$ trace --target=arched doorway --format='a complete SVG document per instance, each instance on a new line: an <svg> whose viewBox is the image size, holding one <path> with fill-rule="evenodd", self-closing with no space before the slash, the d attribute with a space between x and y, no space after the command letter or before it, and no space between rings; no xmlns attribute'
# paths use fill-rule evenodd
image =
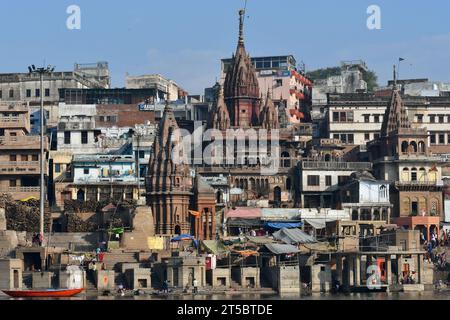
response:
<svg viewBox="0 0 450 320"><path fill-rule="evenodd" d="M175 231L174 229L176 235L181 235L181 227L178 225L176 225L175 227Z"/></svg>
<svg viewBox="0 0 450 320"><path fill-rule="evenodd" d="M281 203L281 188L277 186L277 187L274 188L274 201L280 203Z"/></svg>
<svg viewBox="0 0 450 320"><path fill-rule="evenodd" d="M85 194L84 190L80 189L79 189L77 193L77 200L80 201L85 201Z"/></svg>

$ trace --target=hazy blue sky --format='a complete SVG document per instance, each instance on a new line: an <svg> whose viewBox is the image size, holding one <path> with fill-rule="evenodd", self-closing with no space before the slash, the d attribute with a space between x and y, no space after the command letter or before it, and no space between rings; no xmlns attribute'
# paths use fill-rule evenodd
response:
<svg viewBox="0 0 450 320"><path fill-rule="evenodd" d="M244 0L130 0L126 1L86 0L13 0L2 0L0 6L0 25L2 32L0 51L0 72L13 72L26 71L29 63L41 64L45 58L47 64L55 64L58 70L71 70L74 62L84 63L104 60L109 62L113 86L123 86L126 72L134 75L160 73L176 81L191 93L201 93L204 87L212 85L220 71L220 58L232 56L237 42L238 22L237 10L243 6ZM247 51L253 56L293 54L299 63L303 59L308 69L338 65L341 60L365 59L370 68L376 71L379 76L379 82L384 85L391 76L393 65L400 56L406 59L401 68L401 77L426 77L437 80L450 82L450 0L425 1L403 0L347 0L343 1L325 0L248 0L245 33ZM366 28L367 7L373 3L381 7L382 30L370 30ZM67 30L66 25L67 16L66 9L71 3L81 7L81 30Z"/></svg>

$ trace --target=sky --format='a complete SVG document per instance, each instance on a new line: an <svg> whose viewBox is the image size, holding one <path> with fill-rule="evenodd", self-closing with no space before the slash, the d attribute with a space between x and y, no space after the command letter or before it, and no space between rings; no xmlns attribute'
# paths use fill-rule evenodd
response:
<svg viewBox="0 0 450 320"><path fill-rule="evenodd" d="M72 71L74 63L109 62L113 87L123 87L126 74L135 75L159 73L174 80L191 94L202 94L205 87L212 86L220 75L220 59L230 57L236 48L238 33L238 10L244 6L245 0L130 0L126 1L108 0L2 0L0 4L0 28L2 32L0 51L0 73L15 72L26 72L29 64L54 64L57 71ZM251 56L284 55L293 54L299 64L303 60L307 70L339 65L342 60L365 60L369 68L377 73L380 85L386 85L387 80L392 79L392 65L397 63L399 57L405 58L400 67L400 78L428 78L435 81L450 82L450 0L425 1L411 0L347 0L343 1L327 0L248 0L245 27L245 46ZM367 8L372 4L380 7L381 29L371 30L367 29ZM71 4L79 6L81 14L81 30L67 29L66 22L70 15L66 11Z"/></svg>

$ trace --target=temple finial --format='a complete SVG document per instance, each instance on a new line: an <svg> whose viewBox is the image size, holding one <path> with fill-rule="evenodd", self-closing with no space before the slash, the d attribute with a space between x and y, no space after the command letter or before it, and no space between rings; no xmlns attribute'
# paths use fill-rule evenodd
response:
<svg viewBox="0 0 450 320"><path fill-rule="evenodd" d="M397 76L396 67L397 66L393 65L393 78L394 83L393 85L395 90L397 87Z"/></svg>
<svg viewBox="0 0 450 320"><path fill-rule="evenodd" d="M239 44L244 44L244 34L243 36L244 20L245 10L243 9L242 8L239 12Z"/></svg>

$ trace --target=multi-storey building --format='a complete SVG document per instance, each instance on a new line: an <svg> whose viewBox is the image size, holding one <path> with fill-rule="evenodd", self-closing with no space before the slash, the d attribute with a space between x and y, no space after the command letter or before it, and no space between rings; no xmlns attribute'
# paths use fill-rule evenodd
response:
<svg viewBox="0 0 450 320"><path fill-rule="evenodd" d="M375 140L380 137L380 132L389 98L377 96L373 94L328 94L328 101L326 123L327 131L326 135L330 138L340 139L344 144L351 145L364 145L371 140ZM431 152L438 154L450 154L450 99L446 97L418 97L404 96L402 100L413 128L427 128L428 140Z"/></svg>
<svg viewBox="0 0 450 320"><path fill-rule="evenodd" d="M45 104L56 103L60 100L60 90L66 88L76 88L80 89L87 88L109 88L110 82L108 64L107 62L100 62L95 64L75 64L73 71L63 72L54 72L44 75L43 82L44 92L40 93L40 78L39 74L31 73L18 73L0 74L0 101L25 101L30 103L30 105L38 105L42 94Z"/></svg>
<svg viewBox="0 0 450 320"><path fill-rule="evenodd" d="M411 121L397 85L395 81L391 96L384 115L379 138L369 143L368 148L370 158L374 165L374 174L378 179L390 181L391 185L391 193L390 198L394 206L392 218L395 224L413 229L419 229L430 240L430 232L439 230L440 221L444 219L443 212L443 204L442 161L439 157L434 156L431 150L427 126L414 126Z"/></svg>
<svg viewBox="0 0 450 320"><path fill-rule="evenodd" d="M135 89L152 88L156 90L159 94L155 98L158 100L166 96L167 92L173 100L183 99L187 96L187 92L180 87L175 81L168 79L159 74L150 74L152 75L132 76L127 75L125 81L127 89Z"/></svg>
<svg viewBox="0 0 450 320"><path fill-rule="evenodd" d="M28 103L10 102L0 102L0 192L10 194L14 199L18 200L32 196L38 199L40 198L40 136L29 136L30 130L29 108ZM44 148L45 154L48 150L48 141L44 140ZM45 179L47 179L47 171L44 171Z"/></svg>

